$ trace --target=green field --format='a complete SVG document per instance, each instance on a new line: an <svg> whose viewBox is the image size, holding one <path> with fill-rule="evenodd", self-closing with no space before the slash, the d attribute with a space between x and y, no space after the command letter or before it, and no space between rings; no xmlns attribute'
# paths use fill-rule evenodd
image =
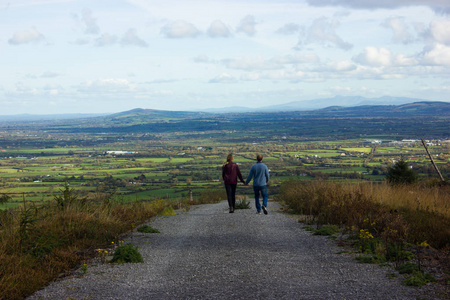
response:
<svg viewBox="0 0 450 300"><path fill-rule="evenodd" d="M0 193L10 195L13 199L7 203L7 207L18 206L24 197L30 201L50 201L66 181L84 196L91 197L98 192L113 192L119 197L126 200L163 198L176 199L186 197L191 189L194 197L198 197L203 189L222 188L221 179L221 167L230 151L235 155L235 162L239 163L243 176L246 177L257 153L264 154L264 161L271 171L271 195L276 193L281 182L292 177L307 180L321 177L333 181L352 180L383 181L387 167L403 157L424 177L435 176L423 147L416 145L366 147L364 140L351 139L339 141L274 143L270 141L258 143L240 143L236 145L211 141L207 145L185 139L181 145L179 141L168 140L157 145L131 142L119 149L139 149L138 153L126 155L108 155L106 151L119 148L112 145L108 147L101 144L95 147L103 152L92 151L92 147L78 147L68 148L52 149L37 149L20 147L20 149L1 149L0 170L1 180ZM431 147L437 165L446 172L449 166L450 152L448 144ZM58 153L57 156L38 155L44 152ZM201 149L196 145L202 145Z"/></svg>

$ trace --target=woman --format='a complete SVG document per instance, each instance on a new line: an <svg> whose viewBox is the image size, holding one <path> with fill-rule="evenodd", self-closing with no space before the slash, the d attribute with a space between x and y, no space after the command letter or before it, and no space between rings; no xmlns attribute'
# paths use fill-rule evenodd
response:
<svg viewBox="0 0 450 300"><path fill-rule="evenodd" d="M222 177L224 181L226 190L229 207L229 213L233 213L235 208L235 197L237 182L237 177L243 183L245 183L242 176L237 164L233 162L233 155L229 154L227 157L227 161L224 164L222 168Z"/></svg>

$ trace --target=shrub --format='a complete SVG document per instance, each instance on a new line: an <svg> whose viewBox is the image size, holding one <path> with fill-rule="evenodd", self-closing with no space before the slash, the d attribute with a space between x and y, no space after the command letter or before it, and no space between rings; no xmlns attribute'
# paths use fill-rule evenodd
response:
<svg viewBox="0 0 450 300"><path fill-rule="evenodd" d="M432 282L436 282L436 280L431 274L418 271L414 271L408 278L403 281L403 284L407 286L414 286L421 287L426 284Z"/></svg>
<svg viewBox="0 0 450 300"><path fill-rule="evenodd" d="M395 163L393 167L389 167L386 179L390 184L411 184L416 182L418 178L417 173L411 169L409 167L407 163L407 162L402 159L401 160Z"/></svg>
<svg viewBox="0 0 450 300"><path fill-rule="evenodd" d="M139 232L144 233L159 233L159 230L151 227L152 226L146 225L144 225L137 228L138 233Z"/></svg>
<svg viewBox="0 0 450 300"><path fill-rule="evenodd" d="M227 199L227 197L225 189L207 189L202 191L199 200L198 199L199 204L217 203L225 199Z"/></svg>
<svg viewBox="0 0 450 300"><path fill-rule="evenodd" d="M235 209L250 209L250 202L245 200L246 199L240 199L235 205Z"/></svg>
<svg viewBox="0 0 450 300"><path fill-rule="evenodd" d="M137 247L131 244L126 244L118 247L115 251L113 257L111 261L113 263L139 263L143 262L143 258L139 252Z"/></svg>
<svg viewBox="0 0 450 300"><path fill-rule="evenodd" d="M339 228L335 225L324 225L319 229L314 232L314 236L315 235L329 236L335 234L339 232Z"/></svg>
<svg viewBox="0 0 450 300"><path fill-rule="evenodd" d="M174 210L172 206L167 206L169 207L166 207L162 210L160 214L164 216L167 216L176 215L176 212Z"/></svg>

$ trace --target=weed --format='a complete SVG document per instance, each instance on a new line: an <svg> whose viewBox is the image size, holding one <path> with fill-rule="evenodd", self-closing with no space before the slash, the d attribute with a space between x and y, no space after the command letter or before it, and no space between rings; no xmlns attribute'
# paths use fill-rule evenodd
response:
<svg viewBox="0 0 450 300"><path fill-rule="evenodd" d="M403 281L403 284L407 286L414 286L421 287L426 284L432 282L436 282L436 280L431 274L422 272L420 271L414 271L408 278Z"/></svg>
<svg viewBox="0 0 450 300"><path fill-rule="evenodd" d="M173 208L172 206L167 206L169 207L165 207L161 212L160 215L165 216L169 216L176 215L176 213Z"/></svg>
<svg viewBox="0 0 450 300"><path fill-rule="evenodd" d="M131 244L126 244L118 247L115 251L113 257L111 261L113 263L139 263L143 262L143 258L139 252L137 247Z"/></svg>
<svg viewBox="0 0 450 300"><path fill-rule="evenodd" d="M137 228L138 233L139 232L144 233L157 233L161 232L157 229L153 228L149 225L144 225Z"/></svg>
<svg viewBox="0 0 450 300"><path fill-rule="evenodd" d="M339 232L339 228L335 225L324 225L319 229L314 232L314 236L315 235L329 236L335 234Z"/></svg>
<svg viewBox="0 0 450 300"><path fill-rule="evenodd" d="M356 257L356 261L357 260L361 263L375 264L379 264L387 262L386 261L385 257L382 255L373 255L369 256L360 256Z"/></svg>
<svg viewBox="0 0 450 300"><path fill-rule="evenodd" d="M310 226L304 226L303 229L307 231L313 232L313 234L316 230L314 227Z"/></svg>
<svg viewBox="0 0 450 300"><path fill-rule="evenodd" d="M235 209L250 209L250 202L245 200L246 199L240 199L235 205Z"/></svg>
<svg viewBox="0 0 450 300"><path fill-rule="evenodd" d="M87 274L88 267L87 264L82 264L81 269L81 270L84 276L85 275Z"/></svg>
<svg viewBox="0 0 450 300"><path fill-rule="evenodd" d="M419 271L419 267L417 264L409 262L406 262L397 268L398 272L401 274L411 274L414 272Z"/></svg>

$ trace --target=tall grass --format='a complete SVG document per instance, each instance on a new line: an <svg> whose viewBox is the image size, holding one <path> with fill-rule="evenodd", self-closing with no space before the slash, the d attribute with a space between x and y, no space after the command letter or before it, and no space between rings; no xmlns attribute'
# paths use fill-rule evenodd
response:
<svg viewBox="0 0 450 300"><path fill-rule="evenodd" d="M115 200L111 195L103 194L98 194L95 199L88 199L80 197L66 185L59 195L55 196L55 201L39 206L34 205L25 201L17 210L0 211L0 299L22 299L36 291L50 281L79 264L83 260L93 257L96 253L95 249L109 247L112 241L117 241L118 237L151 217L156 215L166 207L166 203L162 200L156 200L150 203L142 202L121 203Z"/></svg>
<svg viewBox="0 0 450 300"><path fill-rule="evenodd" d="M278 200L284 201L292 209L298 213L312 216L319 224L334 224L349 228L355 228L359 230L367 230L369 223L373 233L381 237L414 243L421 243L425 241L435 248L442 248L450 246L450 185L436 185L432 186L416 185L393 186L386 184L373 184L369 183L349 184L320 181L304 182L293 180L288 180L281 185Z"/></svg>

